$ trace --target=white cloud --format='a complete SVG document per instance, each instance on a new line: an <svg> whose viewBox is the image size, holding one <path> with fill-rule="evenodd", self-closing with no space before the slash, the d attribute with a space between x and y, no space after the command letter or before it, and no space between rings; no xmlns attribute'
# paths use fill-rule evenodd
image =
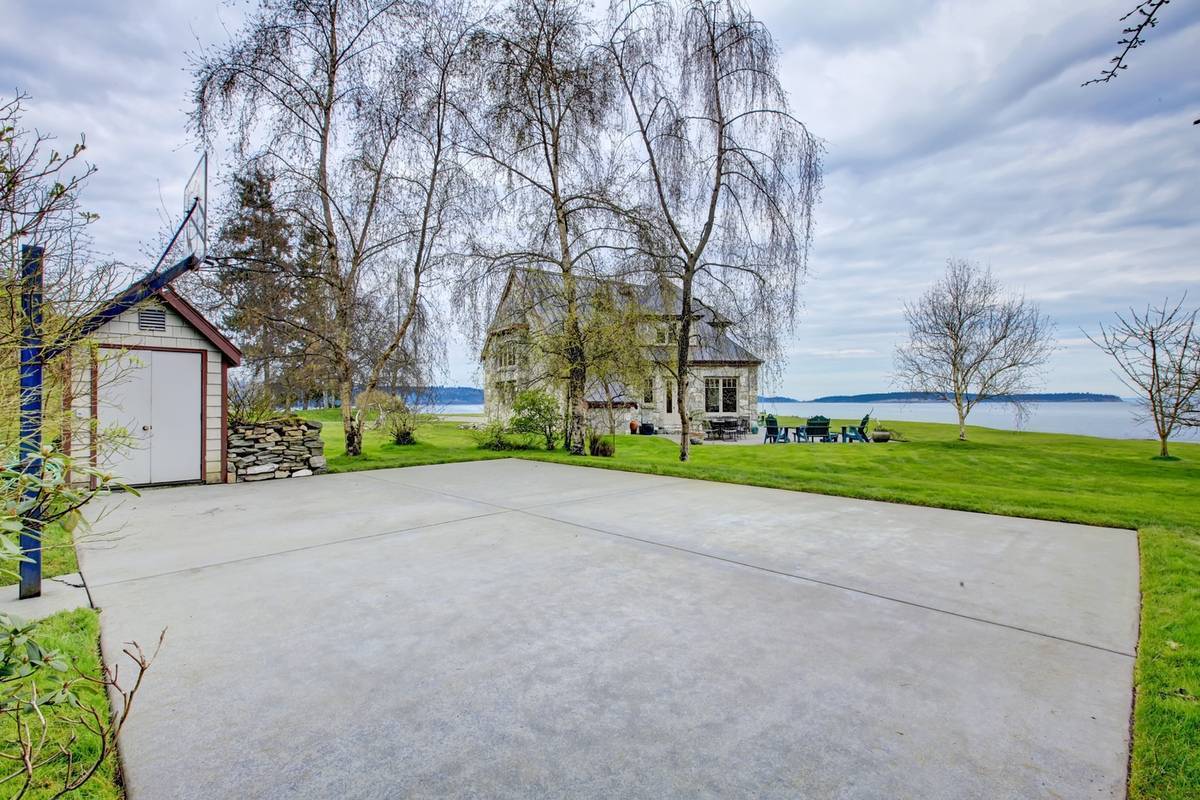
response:
<svg viewBox="0 0 1200 800"><path fill-rule="evenodd" d="M1200 5L1172 3L1126 72L1110 85L1079 87L1111 58L1129 0L1076 0L1061 3L876 0L801 5L793 0L750 0L780 44L782 73L797 115L828 143L827 185L801 318L780 385L764 388L798 396L886 389L894 345L903 333L902 303L933 281L948 256L977 258L1055 317L1062 347L1047 377L1049 390L1120 390L1104 359L1081 336L1120 309L1177 295L1200 279L1200 198L1194 187L1200 168L1200 131L1189 123L1200 115L1200 74L1192 54L1200 50ZM0 71L8 85L32 93L29 122L66 140L86 131L90 157L100 168L85 197L103 219L94 231L100 248L132 261L178 209L195 154L185 129L190 81L186 51L223 41L246 6L167 0L154 4L44 0L9 5L0 35ZM477 380L477 359L456 331L449 338L449 381Z"/></svg>

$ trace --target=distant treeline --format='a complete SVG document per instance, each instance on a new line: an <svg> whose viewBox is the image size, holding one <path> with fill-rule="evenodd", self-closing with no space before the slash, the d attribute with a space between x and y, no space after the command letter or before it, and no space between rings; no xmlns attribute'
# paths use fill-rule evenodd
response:
<svg viewBox="0 0 1200 800"><path fill-rule="evenodd" d="M477 388L462 386L432 386L428 387L395 387L391 393L402 396L409 401L416 401L423 404L442 405L478 405L484 402L483 391Z"/></svg>
<svg viewBox="0 0 1200 800"><path fill-rule="evenodd" d="M940 394L929 392L886 392L849 395L833 395L818 397L806 402L823 403L894 403L943 402L944 398ZM1121 402L1121 398L1117 395L1082 392L1066 392L1062 393L1035 393L1014 395L1010 398L988 398L982 402L1007 402L1011 400L1028 403L1083 402ZM779 399L774 402L787 402Z"/></svg>

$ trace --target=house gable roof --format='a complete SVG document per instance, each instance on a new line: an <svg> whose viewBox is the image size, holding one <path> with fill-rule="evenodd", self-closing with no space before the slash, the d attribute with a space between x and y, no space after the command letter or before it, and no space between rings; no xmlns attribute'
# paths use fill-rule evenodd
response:
<svg viewBox="0 0 1200 800"><path fill-rule="evenodd" d="M493 335L527 324L527 315L533 311L546 322L561 321L565 313L562 297L562 274L531 268L514 268L509 275L486 335L481 357L486 358L487 348ZM700 343L692 346L690 360L692 364L761 364L762 360L739 343L726 331L728 321L698 299L692 328ZM637 284L621 280L580 277L577 282L584 303L604 285L616 287L618 295L627 298L650 316L673 318L678 316L667 309L669 288L655 284ZM657 357L668 358L666 348L654 348Z"/></svg>

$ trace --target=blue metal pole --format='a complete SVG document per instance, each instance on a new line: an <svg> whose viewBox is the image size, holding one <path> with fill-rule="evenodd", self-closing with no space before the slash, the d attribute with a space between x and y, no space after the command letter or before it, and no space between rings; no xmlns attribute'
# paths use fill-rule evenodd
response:
<svg viewBox="0 0 1200 800"><path fill-rule="evenodd" d="M22 303L23 327L20 356L20 455L24 473L37 476L42 470L43 374L43 357L41 335L43 289L43 247L26 245L22 249ZM36 505L40 491L36 483L31 482L24 490L24 498L32 508L25 518L20 537L20 548L25 559L19 565L19 597L23 599L41 596L42 565L41 526Z"/></svg>

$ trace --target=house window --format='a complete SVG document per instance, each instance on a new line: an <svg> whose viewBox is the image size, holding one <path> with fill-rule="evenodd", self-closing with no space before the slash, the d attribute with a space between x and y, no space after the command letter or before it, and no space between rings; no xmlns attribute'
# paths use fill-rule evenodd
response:
<svg viewBox="0 0 1200 800"><path fill-rule="evenodd" d="M643 403L647 405L653 405L655 401L654 392L654 381L653 376L647 379L644 389L643 396Z"/></svg>
<svg viewBox="0 0 1200 800"><path fill-rule="evenodd" d="M655 344L660 345L674 344L677 340L677 335L674 325L670 324L665 324L656 327L656 339Z"/></svg>
<svg viewBox="0 0 1200 800"><path fill-rule="evenodd" d="M738 381L736 377L727 377L721 379L722 383L722 412L737 412Z"/></svg>
<svg viewBox="0 0 1200 800"><path fill-rule="evenodd" d="M705 378L705 412L710 413L732 413L737 411L738 378L734 377L726 377L722 378Z"/></svg>
<svg viewBox="0 0 1200 800"><path fill-rule="evenodd" d="M497 368L503 368L514 367L518 365L519 357L517 346L514 344L505 344L499 348L497 356Z"/></svg>
<svg viewBox="0 0 1200 800"><path fill-rule="evenodd" d="M673 405L673 396L670 384L669 383L665 386L666 398L666 413L670 414L674 412Z"/></svg>

